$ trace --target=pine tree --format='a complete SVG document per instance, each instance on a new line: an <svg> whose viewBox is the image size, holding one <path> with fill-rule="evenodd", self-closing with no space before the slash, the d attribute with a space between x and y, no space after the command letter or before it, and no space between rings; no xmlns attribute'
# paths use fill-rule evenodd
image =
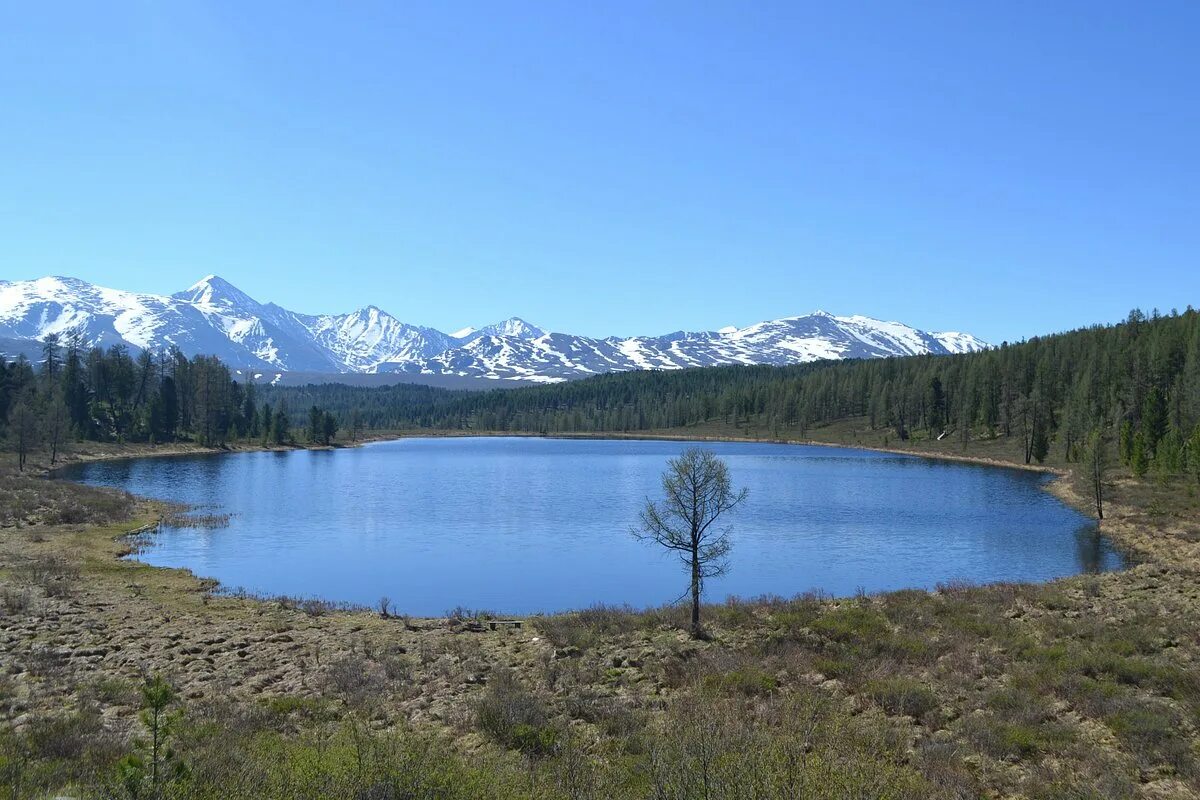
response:
<svg viewBox="0 0 1200 800"><path fill-rule="evenodd" d="M1133 426L1131 421L1127 419L1122 422L1120 430L1119 449L1121 462L1127 466L1132 463L1134 440Z"/></svg>
<svg viewBox="0 0 1200 800"><path fill-rule="evenodd" d="M43 360L43 374L47 387L53 386L58 376L60 357L60 336L56 333L49 333L44 337L42 350Z"/></svg>
<svg viewBox="0 0 1200 800"><path fill-rule="evenodd" d="M287 412L285 403L280 402L278 409L274 412L271 430L271 439L274 444L281 445L291 442L290 422Z"/></svg>
<svg viewBox="0 0 1200 800"><path fill-rule="evenodd" d="M1140 429L1134 436L1131 451L1129 466L1135 477L1140 478L1145 477L1149 464L1149 456L1144 433Z"/></svg>
<svg viewBox="0 0 1200 800"><path fill-rule="evenodd" d="M1157 452L1158 444L1167 431L1167 408L1163 391L1158 387L1153 387L1147 393L1142 407L1140 429L1148 455L1152 455Z"/></svg>
<svg viewBox="0 0 1200 800"><path fill-rule="evenodd" d="M307 430L307 439L308 443L313 444L321 443L323 432L323 412L318 406L314 405L309 408L309 418Z"/></svg>
<svg viewBox="0 0 1200 800"><path fill-rule="evenodd" d="M1043 463L1049 452L1049 438L1045 423L1039 421L1038 423L1034 425L1031 444L1030 453L1039 464Z"/></svg>
<svg viewBox="0 0 1200 800"><path fill-rule="evenodd" d="M261 442L265 445L272 439L274 432L274 419L273 410L269 402L264 402L262 408L260 428L261 432Z"/></svg>
<svg viewBox="0 0 1200 800"><path fill-rule="evenodd" d="M1188 462L1191 474L1198 484L1200 481L1200 423L1197 423L1186 446L1188 453Z"/></svg>

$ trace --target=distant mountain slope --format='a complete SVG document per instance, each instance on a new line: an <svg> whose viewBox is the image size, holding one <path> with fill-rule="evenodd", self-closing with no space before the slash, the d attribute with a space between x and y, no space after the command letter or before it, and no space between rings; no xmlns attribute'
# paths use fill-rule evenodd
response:
<svg viewBox="0 0 1200 800"><path fill-rule="evenodd" d="M0 281L0 350L34 354L46 334L82 330L89 343L106 346L122 343L136 350L176 346L188 354L212 354L230 364L254 370L315 373L403 373L544 382L554 382L614 371L742 364L789 364L818 360L968 352L986 348L986 344L970 334L957 332L929 333L898 323L857 316L841 317L821 312L704 332L677 332L660 336L600 339L546 331L517 317L451 334L402 322L374 305L339 315L305 315L253 299L222 278L211 275L170 297L103 288L75 278L49 277L28 281Z"/></svg>

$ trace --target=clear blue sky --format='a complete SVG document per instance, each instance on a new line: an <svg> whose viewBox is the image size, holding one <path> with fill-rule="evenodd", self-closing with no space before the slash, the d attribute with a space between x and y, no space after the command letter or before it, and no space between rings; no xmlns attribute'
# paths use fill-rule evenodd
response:
<svg viewBox="0 0 1200 800"><path fill-rule="evenodd" d="M553 329L598 335L712 328L821 309L897 319L930 329L966 329L994 342L1123 317L1129 308L1200 305L1200 9L1196 2L598 3L296 3L11 3L0 14L0 278L65 274L123 288L169 294L214 271L253 295L303 312L345 311L374 302L403 319L449 330L516 314Z"/></svg>

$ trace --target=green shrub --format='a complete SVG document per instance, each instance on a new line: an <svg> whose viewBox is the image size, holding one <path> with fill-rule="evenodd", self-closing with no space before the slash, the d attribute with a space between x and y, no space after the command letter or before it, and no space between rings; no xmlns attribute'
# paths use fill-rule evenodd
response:
<svg viewBox="0 0 1200 800"><path fill-rule="evenodd" d="M992 715L973 715L965 720L963 725L966 736L977 747L994 758L1000 759L1009 758L1028 759L1059 750L1074 739L1074 733L1068 728L1060 724L1011 721Z"/></svg>
<svg viewBox="0 0 1200 800"><path fill-rule="evenodd" d="M506 746L519 749L518 730L526 738L530 729L538 730L546 725L548 715L543 703L534 695L507 669L497 669L491 674L487 688L481 699L476 702L474 710L478 728L498 742Z"/></svg>
<svg viewBox="0 0 1200 800"><path fill-rule="evenodd" d="M738 670L705 676L702 681L704 691L714 694L738 694L748 696L757 696L771 694L777 687L777 680L774 676L763 671L752 667Z"/></svg>
<svg viewBox="0 0 1200 800"><path fill-rule="evenodd" d="M905 715L919 718L937 707L937 697L927 684L912 678L898 676L868 681L864 690L869 697L891 715Z"/></svg>
<svg viewBox="0 0 1200 800"><path fill-rule="evenodd" d="M1131 751L1140 765L1147 768L1162 764L1167 765L1182 774L1192 774L1194 765L1191 744L1182 728L1181 720L1168 708L1160 704L1149 706L1132 707L1109 715L1105 721L1117 736Z"/></svg>
<svg viewBox="0 0 1200 800"><path fill-rule="evenodd" d="M592 647L603 637L632 632L645 624L644 615L627 606L615 606L600 604L580 611L538 617L533 620L533 624L551 642L561 647L576 647L582 650Z"/></svg>
<svg viewBox="0 0 1200 800"><path fill-rule="evenodd" d="M818 656L813 659L813 668L828 678L843 679L856 675L860 667L856 660L849 658Z"/></svg>
<svg viewBox="0 0 1200 800"><path fill-rule="evenodd" d="M548 726L536 726L522 723L517 725L511 730L509 745L527 755L543 757L554 754L558 747L559 732Z"/></svg>
<svg viewBox="0 0 1200 800"><path fill-rule="evenodd" d="M812 628L817 632L837 642L850 643L881 642L889 638L892 632L889 622L881 612L855 604L849 604L830 611L813 621Z"/></svg>

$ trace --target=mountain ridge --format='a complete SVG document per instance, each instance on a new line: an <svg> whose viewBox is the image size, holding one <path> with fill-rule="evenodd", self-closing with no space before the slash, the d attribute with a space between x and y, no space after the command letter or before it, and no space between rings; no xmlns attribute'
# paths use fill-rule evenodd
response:
<svg viewBox="0 0 1200 800"><path fill-rule="evenodd" d="M212 354L232 365L263 371L326 373L397 373L462 376L535 382L555 382L615 371L679 368L733 364L786 364L817 360L967 352L987 348L985 341L959 331L927 332L903 324L858 315L842 317L824 311L707 331L677 331L663 335L597 338L549 331L518 317L449 334L432 327L405 323L373 304L342 314L305 314L258 301L217 275L208 275L186 289L168 296L105 288L74 277L52 276L23 281L0 281L0 348L33 354L45 335L80 329L90 345L123 344L137 350L179 347L185 354Z"/></svg>

